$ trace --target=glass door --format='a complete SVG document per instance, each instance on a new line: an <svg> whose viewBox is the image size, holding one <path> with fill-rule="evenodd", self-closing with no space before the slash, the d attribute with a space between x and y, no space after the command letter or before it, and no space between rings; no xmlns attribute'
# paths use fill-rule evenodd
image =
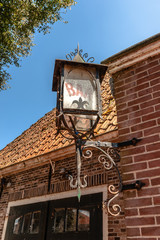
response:
<svg viewBox="0 0 160 240"><path fill-rule="evenodd" d="M49 218L47 232L47 236L46 240L72 240L70 239L77 240L102 240L102 209L101 205L102 199L102 194L91 194L93 195L82 196L79 204L77 197L52 201L48 204L50 204Z"/></svg>

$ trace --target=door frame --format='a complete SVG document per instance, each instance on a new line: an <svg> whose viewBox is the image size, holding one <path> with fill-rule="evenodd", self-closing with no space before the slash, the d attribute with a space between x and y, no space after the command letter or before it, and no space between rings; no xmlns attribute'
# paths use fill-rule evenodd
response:
<svg viewBox="0 0 160 240"><path fill-rule="evenodd" d="M25 199L9 202L8 205L6 214L4 224L2 235L2 240L4 240L7 227L9 214L11 206L12 207L19 206L29 204L41 202L45 202L51 200L66 199L64 198L76 197L77 195L77 190L73 190L69 191L57 193L46 195ZM107 185L105 184L106 185L102 185L91 187L86 188L81 190L81 194L83 195L87 195L97 193L102 193L102 198L104 202L107 198ZM106 214L106 210L104 208L102 214L103 215L102 220L102 240L107 240L108 238L108 214Z"/></svg>

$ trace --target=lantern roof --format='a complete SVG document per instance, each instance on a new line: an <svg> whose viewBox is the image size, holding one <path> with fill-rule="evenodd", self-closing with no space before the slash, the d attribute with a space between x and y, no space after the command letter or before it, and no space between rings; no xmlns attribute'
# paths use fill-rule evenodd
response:
<svg viewBox="0 0 160 240"><path fill-rule="evenodd" d="M97 69L99 73L100 83L101 83L103 79L108 68L106 65L102 64L97 64L85 62L82 60L82 61L76 61L81 58L81 59L83 58L78 54L77 54L72 61L67 60L63 60L57 59L55 60L55 64L53 78L52 91L57 91L57 84L59 80L60 75L62 68L64 65L68 65L78 67L90 68L95 68Z"/></svg>

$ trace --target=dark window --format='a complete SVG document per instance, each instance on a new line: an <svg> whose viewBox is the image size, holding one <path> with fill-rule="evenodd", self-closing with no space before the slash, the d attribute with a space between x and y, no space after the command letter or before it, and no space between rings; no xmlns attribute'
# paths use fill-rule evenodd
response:
<svg viewBox="0 0 160 240"><path fill-rule="evenodd" d="M52 226L53 232L57 233L64 232L64 227L65 213L65 209L63 208L59 208L61 209L54 209L53 213L55 214L51 216L55 216L53 218L53 228Z"/></svg>
<svg viewBox="0 0 160 240"><path fill-rule="evenodd" d="M65 227L66 225L65 231L67 232L68 230L68 232L72 231L76 231L76 227L77 213L77 209L71 208L67 208L66 213L66 222Z"/></svg>
<svg viewBox="0 0 160 240"><path fill-rule="evenodd" d="M19 216L21 217L16 218L14 222L13 230L13 234L20 234L21 230L22 223L23 217L24 216Z"/></svg>
<svg viewBox="0 0 160 240"><path fill-rule="evenodd" d="M79 209L78 216L78 231L89 231L90 229L90 211L86 210Z"/></svg>
<svg viewBox="0 0 160 240"><path fill-rule="evenodd" d="M20 206L15 207L11 207L6 232L5 240L53 240L69 240L73 239L80 240L102 240L102 210L101 206L102 198L102 193L96 194L86 195L81 197L81 201L79 204L77 197L70 198L66 199L55 200L51 201Z"/></svg>

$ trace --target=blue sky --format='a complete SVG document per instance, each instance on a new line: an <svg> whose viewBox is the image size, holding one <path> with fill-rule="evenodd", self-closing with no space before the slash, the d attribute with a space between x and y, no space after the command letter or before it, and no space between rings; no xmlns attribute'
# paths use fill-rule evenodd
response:
<svg viewBox="0 0 160 240"><path fill-rule="evenodd" d="M55 107L56 98L56 94L51 91L54 66L55 59L65 59L65 55L76 48L78 41L81 48L91 56L95 56L95 63L99 63L103 60L122 50L143 40L155 34L159 33L160 23L160 0L79 0L76 5L71 8L63 18L69 23L57 22L52 28L50 34L45 35L37 33L34 38L34 43L37 44L33 48L30 56L22 60L20 69L13 66L9 69L12 79L9 83L11 88L6 91L0 91L1 112L0 119L0 150L11 142L40 118Z"/></svg>

